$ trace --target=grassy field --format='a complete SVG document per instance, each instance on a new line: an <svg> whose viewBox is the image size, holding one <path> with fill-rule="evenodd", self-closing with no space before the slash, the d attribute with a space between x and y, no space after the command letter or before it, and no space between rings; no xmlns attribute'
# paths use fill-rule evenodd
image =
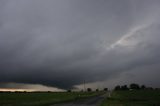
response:
<svg viewBox="0 0 160 106"><path fill-rule="evenodd" d="M116 91L112 92L111 97L106 99L102 104L102 106L160 106L160 90L140 90L138 91Z"/></svg>
<svg viewBox="0 0 160 106"><path fill-rule="evenodd" d="M51 104L64 102L73 100L78 99L80 99L96 95L98 94L94 92L85 92L87 93L79 92L62 92L56 93L48 92L50 93L46 92L38 92L40 93L36 92L38 93L0 93L0 106L47 106Z"/></svg>

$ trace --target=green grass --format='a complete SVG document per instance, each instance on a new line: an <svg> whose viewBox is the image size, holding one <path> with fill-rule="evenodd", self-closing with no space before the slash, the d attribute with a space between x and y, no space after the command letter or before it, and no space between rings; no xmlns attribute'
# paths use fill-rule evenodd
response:
<svg viewBox="0 0 160 106"><path fill-rule="evenodd" d="M60 92L56 93L55 91L55 93L49 92L50 93L46 92L38 92L40 93L36 92L38 93L0 93L0 106L47 106L51 104L58 103L60 103L70 101L77 99L85 98L88 97L97 95L98 94L94 92L86 93L88 92L83 93L85 92Z"/></svg>
<svg viewBox="0 0 160 106"><path fill-rule="evenodd" d="M138 91L115 91L112 93L110 98L106 98L106 101L105 99L101 106L160 106L160 90L140 90Z"/></svg>

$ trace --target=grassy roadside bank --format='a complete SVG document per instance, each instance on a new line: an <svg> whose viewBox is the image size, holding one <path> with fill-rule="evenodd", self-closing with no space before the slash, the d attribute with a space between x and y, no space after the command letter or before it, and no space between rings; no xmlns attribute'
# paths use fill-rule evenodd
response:
<svg viewBox="0 0 160 106"><path fill-rule="evenodd" d="M80 99L89 97L94 96L99 94L96 92L53 92L55 93L51 92L39 92L33 93L33 92L31 93L0 93L0 106L45 106L56 103L60 103L70 101L77 99Z"/></svg>
<svg viewBox="0 0 160 106"><path fill-rule="evenodd" d="M110 98L106 98L103 102L101 106L160 106L160 90L136 90L138 91L134 90L136 91L115 91L112 93Z"/></svg>

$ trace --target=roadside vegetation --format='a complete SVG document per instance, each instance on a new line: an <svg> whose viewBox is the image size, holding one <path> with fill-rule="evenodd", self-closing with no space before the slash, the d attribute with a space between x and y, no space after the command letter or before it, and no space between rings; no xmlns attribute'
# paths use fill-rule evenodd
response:
<svg viewBox="0 0 160 106"><path fill-rule="evenodd" d="M0 106L47 106L51 104L66 102L71 101L78 99L81 99L97 95L99 94L96 92L4 92L2 93L1 91L0 96Z"/></svg>
<svg viewBox="0 0 160 106"><path fill-rule="evenodd" d="M111 95L104 100L101 106L160 106L160 91L157 87L157 89L154 89L150 87L145 87L144 85L140 86L137 84L131 84L128 88L126 85L120 86L116 86L114 91L112 91Z"/></svg>

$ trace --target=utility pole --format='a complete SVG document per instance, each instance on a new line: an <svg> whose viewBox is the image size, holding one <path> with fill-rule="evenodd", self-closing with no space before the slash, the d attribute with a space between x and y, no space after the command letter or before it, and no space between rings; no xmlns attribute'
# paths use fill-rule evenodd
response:
<svg viewBox="0 0 160 106"><path fill-rule="evenodd" d="M84 93L86 91L85 80L84 81Z"/></svg>

